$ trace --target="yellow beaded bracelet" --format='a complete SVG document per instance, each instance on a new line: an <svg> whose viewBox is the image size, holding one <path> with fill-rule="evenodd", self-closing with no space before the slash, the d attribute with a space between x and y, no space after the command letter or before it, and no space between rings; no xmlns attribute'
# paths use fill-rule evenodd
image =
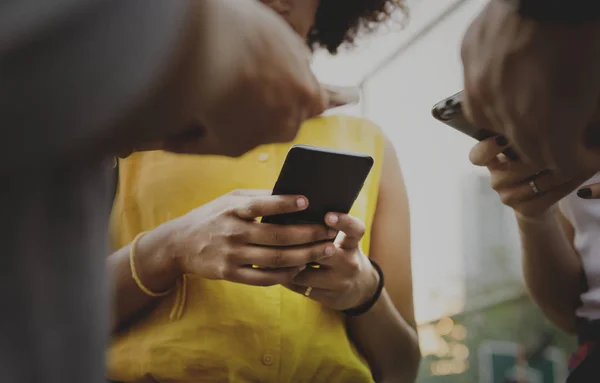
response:
<svg viewBox="0 0 600 383"><path fill-rule="evenodd" d="M130 265L132 277L141 291L147 295L153 297L160 297L168 295L171 291L171 289L164 292L158 293L153 292L146 287L144 285L141 281L137 273L134 260L136 247L139 241L147 232L140 232L135 238L132 243L130 247L129 255Z"/></svg>

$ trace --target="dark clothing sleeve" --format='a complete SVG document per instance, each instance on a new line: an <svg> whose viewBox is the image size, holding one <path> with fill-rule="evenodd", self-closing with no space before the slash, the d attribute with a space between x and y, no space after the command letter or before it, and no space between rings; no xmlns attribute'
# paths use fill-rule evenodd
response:
<svg viewBox="0 0 600 383"><path fill-rule="evenodd" d="M104 354L108 332L109 307L106 269L108 216L110 211L112 174L111 163L79 163L57 166L57 160L67 153L89 150L96 138L106 134L119 134L107 130L136 97L151 87L172 54L186 16L187 1L182 0L0 0L0 130L2 134L0 156L0 316L0 381L4 383L106 383L104 375Z"/></svg>
<svg viewBox="0 0 600 383"><path fill-rule="evenodd" d="M41 166L65 153L70 154L90 150L99 139L105 141L106 135L118 135L111 124L156 83L177 47L176 42L185 26L185 13L189 2L185 0L1 0L0 5L0 124L3 147L0 151L0 174L25 168Z"/></svg>

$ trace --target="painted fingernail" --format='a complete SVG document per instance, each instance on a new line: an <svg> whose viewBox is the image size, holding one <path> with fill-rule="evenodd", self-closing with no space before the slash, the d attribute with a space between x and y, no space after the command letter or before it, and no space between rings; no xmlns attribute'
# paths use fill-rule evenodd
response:
<svg viewBox="0 0 600 383"><path fill-rule="evenodd" d="M577 195L581 198L586 199L590 199L592 196L592 190L589 188L584 188L577 191Z"/></svg>
<svg viewBox="0 0 600 383"><path fill-rule="evenodd" d="M328 220L330 222L328 223L335 224L339 221L339 217L337 216L338 215L332 214L328 216Z"/></svg>
<svg viewBox="0 0 600 383"><path fill-rule="evenodd" d="M502 147L508 145L508 140L503 136L497 136L495 140L495 141L497 145Z"/></svg>
<svg viewBox="0 0 600 383"><path fill-rule="evenodd" d="M326 246L325 252L324 252L326 256L330 256L333 255L334 251L335 250L333 246L328 246L327 248Z"/></svg>
<svg viewBox="0 0 600 383"><path fill-rule="evenodd" d="M298 198L296 201L298 209L299 208L305 208L307 206L307 202L305 198Z"/></svg>

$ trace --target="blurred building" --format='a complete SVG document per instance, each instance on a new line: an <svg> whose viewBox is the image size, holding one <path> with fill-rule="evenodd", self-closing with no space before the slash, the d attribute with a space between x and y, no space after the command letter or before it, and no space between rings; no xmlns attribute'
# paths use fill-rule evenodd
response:
<svg viewBox="0 0 600 383"><path fill-rule="evenodd" d="M361 85L363 96L360 104L334 111L366 117L380 125L396 149L407 186L411 207L412 247L416 311L424 357L419 382L462 383L488 382L557 383L563 379L566 358L576 342L550 325L527 296L521 274L518 234L512 212L503 206L489 186L487 171L473 167L468 160L468 152L476 142L431 118L431 107L438 101L462 89L462 68L460 60L460 43L467 26L485 4L487 0L409 0L410 20L405 29L395 26L382 30L377 37L360 43L355 51L342 53L336 58L321 54L316 57L315 70L322 81L342 85ZM519 355L549 336L548 344L530 360L519 359Z"/></svg>

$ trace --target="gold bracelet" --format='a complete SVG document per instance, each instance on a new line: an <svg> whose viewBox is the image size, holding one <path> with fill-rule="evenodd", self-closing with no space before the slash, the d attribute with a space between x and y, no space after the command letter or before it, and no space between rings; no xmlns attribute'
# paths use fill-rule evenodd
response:
<svg viewBox="0 0 600 383"><path fill-rule="evenodd" d="M135 238L131 244L129 254L130 265L132 277L141 291L147 295L153 297L160 297L168 295L171 291L171 289L164 292L158 293L153 292L146 287L144 285L141 281L138 275L136 270L134 261L135 253L136 248L139 241L147 232L140 232Z"/></svg>

